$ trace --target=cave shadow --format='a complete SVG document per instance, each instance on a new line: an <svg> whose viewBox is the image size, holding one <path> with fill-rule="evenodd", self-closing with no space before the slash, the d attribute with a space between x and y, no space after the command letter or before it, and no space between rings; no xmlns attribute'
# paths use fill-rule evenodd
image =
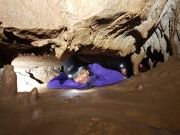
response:
<svg viewBox="0 0 180 135"><path fill-rule="evenodd" d="M39 47L35 47L31 45L24 44L18 45L20 44L15 44L4 42L0 42L1 47L0 48L1 49L0 54L0 68L3 68L4 65L11 64L12 61L20 54L32 54L36 56L42 55L41 56L46 54L47 55L53 52L51 50L51 45L49 44L45 46Z"/></svg>
<svg viewBox="0 0 180 135"><path fill-rule="evenodd" d="M152 53L151 51L151 47L150 45L147 49L147 54L146 52L147 57L146 58L148 62L149 58L151 60L153 64L152 67L156 67L157 63L160 62L164 62L164 56L161 51L161 49L158 53L158 51L154 49Z"/></svg>
<svg viewBox="0 0 180 135"><path fill-rule="evenodd" d="M109 50L103 50L100 48L94 48L92 49L93 46L85 46L87 47L82 47L79 51L73 54L72 57L74 57L80 61L85 65L96 63L97 63L108 69L116 70L117 71L121 72L122 68L121 66L122 64L125 69L126 67L127 73L127 77L129 77L133 75L133 65L131 61L131 54L128 55L124 57L117 55L118 52L117 51Z"/></svg>

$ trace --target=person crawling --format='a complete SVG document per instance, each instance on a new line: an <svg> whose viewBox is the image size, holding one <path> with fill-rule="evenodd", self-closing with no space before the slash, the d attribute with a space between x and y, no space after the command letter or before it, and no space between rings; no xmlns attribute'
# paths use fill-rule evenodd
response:
<svg viewBox="0 0 180 135"><path fill-rule="evenodd" d="M117 83L125 79L124 75L117 71L109 69L103 67L99 64L97 63L85 65L80 63L77 61L71 58L64 62L63 66L64 70L57 76L50 80L47 85L48 89L62 89L60 88L67 89L87 89L93 87L97 87L109 85Z"/></svg>

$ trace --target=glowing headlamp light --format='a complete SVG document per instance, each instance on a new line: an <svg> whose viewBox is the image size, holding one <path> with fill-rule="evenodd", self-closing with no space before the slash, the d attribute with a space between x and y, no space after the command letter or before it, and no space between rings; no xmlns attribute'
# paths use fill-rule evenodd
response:
<svg viewBox="0 0 180 135"><path fill-rule="evenodd" d="M124 68L124 65L122 64L120 64L120 68Z"/></svg>

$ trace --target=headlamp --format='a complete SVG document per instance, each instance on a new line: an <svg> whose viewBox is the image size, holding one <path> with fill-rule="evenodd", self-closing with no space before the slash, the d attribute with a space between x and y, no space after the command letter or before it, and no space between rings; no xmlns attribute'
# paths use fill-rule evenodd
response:
<svg viewBox="0 0 180 135"><path fill-rule="evenodd" d="M122 64L120 64L120 68L124 68L125 66Z"/></svg>

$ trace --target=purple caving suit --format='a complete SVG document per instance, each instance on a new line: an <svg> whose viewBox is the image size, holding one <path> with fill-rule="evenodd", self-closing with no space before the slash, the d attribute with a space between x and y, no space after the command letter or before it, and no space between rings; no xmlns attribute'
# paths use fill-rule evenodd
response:
<svg viewBox="0 0 180 135"><path fill-rule="evenodd" d="M76 82L72 79L68 79L67 75L65 73L61 73L61 74L55 77L51 80L48 83L47 87L50 89L57 89L61 88L68 89L66 88L81 89L86 89L92 87L98 87L112 84L117 83L125 79L123 75L119 72L114 70L107 69L96 63L94 64L89 64L88 67L90 73L90 77L89 81L85 84L80 84Z"/></svg>

